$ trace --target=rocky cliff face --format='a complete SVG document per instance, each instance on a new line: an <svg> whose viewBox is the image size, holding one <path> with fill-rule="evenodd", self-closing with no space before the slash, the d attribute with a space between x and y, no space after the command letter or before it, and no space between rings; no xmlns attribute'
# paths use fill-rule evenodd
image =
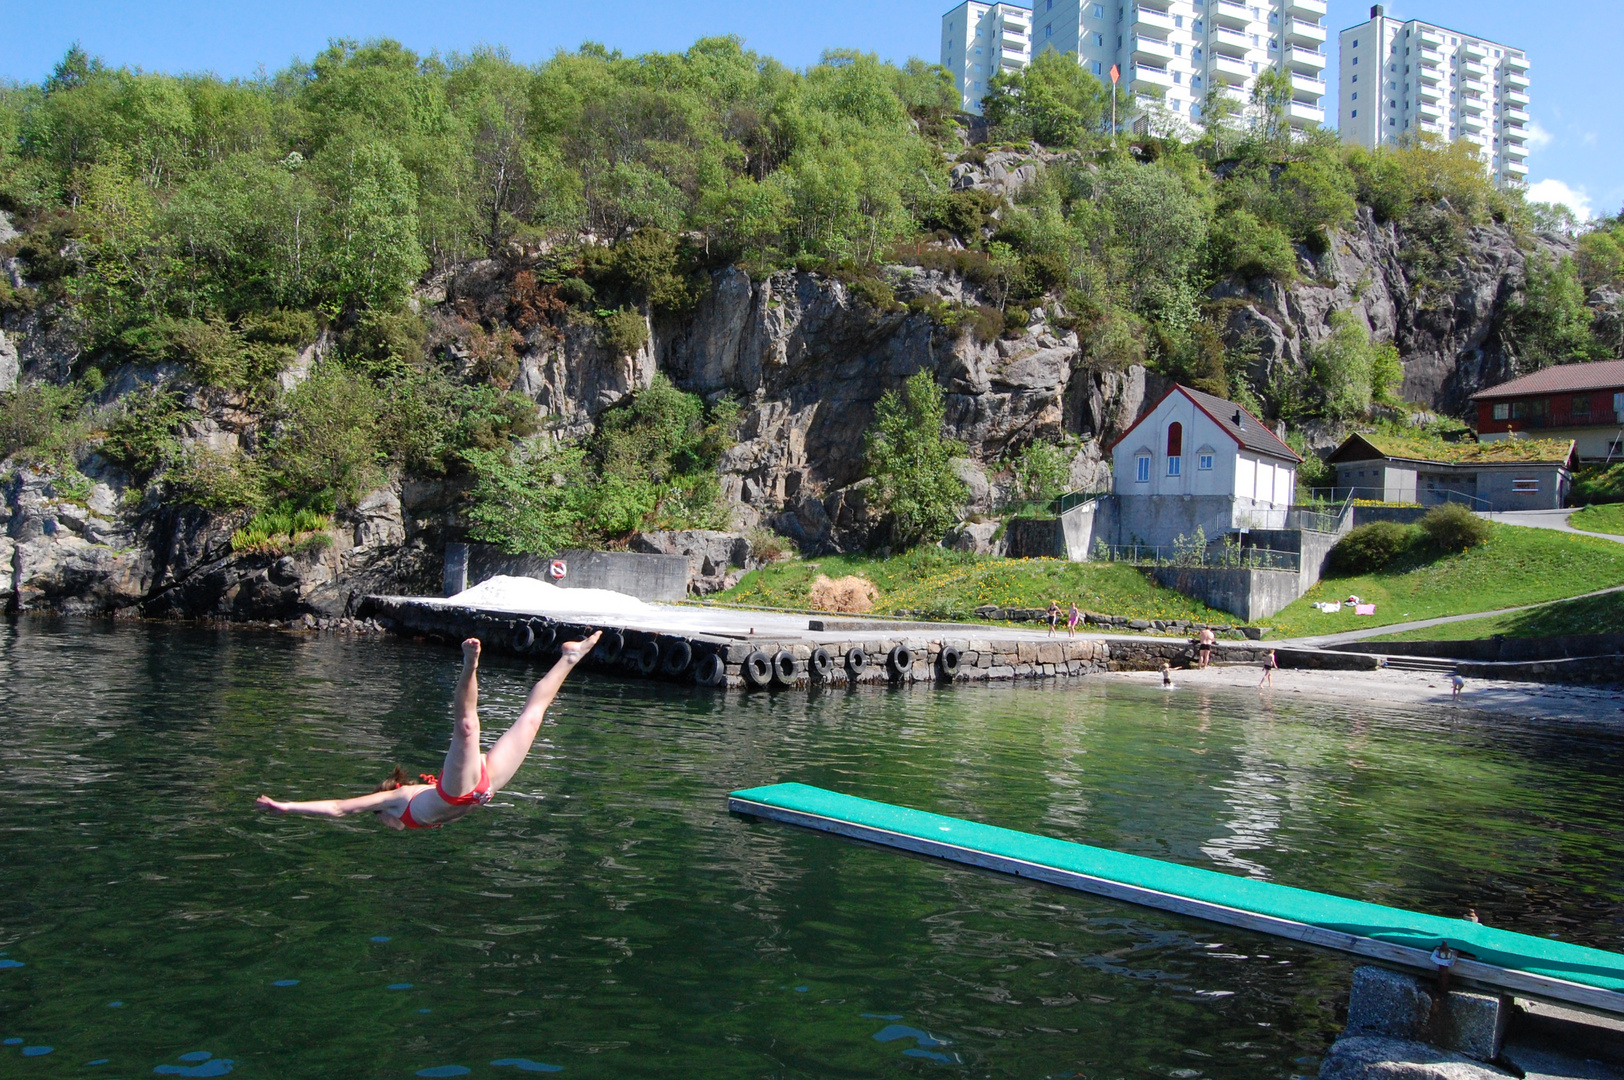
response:
<svg viewBox="0 0 1624 1080"><path fill-rule="evenodd" d="M1412 269L1406 258L1415 242L1391 223L1378 223L1369 207L1362 207L1352 228L1338 233L1322 256L1300 250L1300 279L1285 288L1268 278L1239 285L1227 283L1213 289L1213 298L1233 300L1225 330L1229 344L1255 346L1258 359L1251 376L1255 386L1267 387L1277 366L1303 367L1305 347L1323 339L1329 332L1332 312L1351 311L1367 326L1376 341L1396 344L1404 364L1403 398L1444 413L1462 414L1472 393L1514 375L1515 358L1505 335L1507 315L1527 280L1527 258L1508 227L1474 226L1465 236L1463 253L1429 281ZM1556 259L1574 254L1574 242L1563 236L1540 234L1535 241Z"/></svg>
<svg viewBox="0 0 1624 1080"><path fill-rule="evenodd" d="M880 397L918 370L930 371L947 392L950 432L970 448L959 468L971 491L970 515L994 513L1008 494L1001 459L1033 438L1071 438L1073 486L1098 489L1110 484L1103 447L1165 389L1164 381L1140 368L1106 372L1088 367L1076 336L1039 307L1018 335L983 344L906 310L876 311L837 279L788 270L758 280L734 267L719 273L699 308L685 320L651 323L649 342L632 357L613 356L590 326L519 335L517 388L570 433L589 432L598 414L664 371L679 387L705 395L733 394L743 406L737 441L722 463L723 487L739 529L768 526L810 550L852 549L867 544L875 521L865 499L862 440ZM126 479L94 457L81 466L96 482L92 494L59 492L49 478L12 464L0 465L0 595L16 608L287 619L308 612L337 615L367 591L435 591L444 541L459 536L456 486L401 478L337 519L325 544L284 556L232 554L230 536L241 520L196 512L146 511L125 505ZM1514 362L1503 331L1508 309L1526 280L1526 259L1507 229L1478 228L1440 284L1421 284L1406 265L1407 237L1366 212L1319 257L1303 251L1301 278L1285 288L1269 280L1218 286L1212 298L1227 303L1227 342L1255 349L1254 385L1265 388L1281 366L1301 369L1306 347L1326 336L1333 311L1354 311L1380 340L1396 341L1405 362L1404 395L1441 411L1460 412L1472 391L1509 375ZM0 337L0 381L60 378L76 353L60 335L33 324ZM456 269L424 293L441 311L498 311L515 267L484 259ZM900 301L927 295L974 304L984 299L962 281L938 272L896 267L885 272ZM252 438L256 420L228 397L206 399L206 420L191 437L218 447ZM1002 159L955 171L956 186L1016 186L1030 179L1026 165ZM720 584L749 557L716 540L729 554L709 559L704 588ZM1593 298L1599 327L1616 332L1624 302L1612 295ZM129 372L115 378L112 392L176 372ZM283 382L298 381L317 357L313 348L296 360ZM1540 238L1559 256L1569 249L1563 237Z"/></svg>

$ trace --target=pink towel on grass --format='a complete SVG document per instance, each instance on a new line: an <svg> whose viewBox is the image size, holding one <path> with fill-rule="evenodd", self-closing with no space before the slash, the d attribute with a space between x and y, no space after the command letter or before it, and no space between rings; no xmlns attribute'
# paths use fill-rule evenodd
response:
<svg viewBox="0 0 1624 1080"><path fill-rule="evenodd" d="M1375 615L1376 604L1358 604L1355 608L1355 615Z"/></svg>

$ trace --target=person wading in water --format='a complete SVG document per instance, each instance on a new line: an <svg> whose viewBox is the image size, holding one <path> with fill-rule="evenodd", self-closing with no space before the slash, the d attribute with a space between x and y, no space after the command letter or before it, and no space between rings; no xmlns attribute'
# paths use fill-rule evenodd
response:
<svg viewBox="0 0 1624 1080"><path fill-rule="evenodd" d="M454 696L456 719L451 743L439 778L424 774L422 783L410 783L400 768L372 794L354 798L283 803L261 794L255 805L270 812L338 817L372 811L384 825L397 830L438 827L467 815L475 805L482 805L510 782L529 752L548 708L572 668L592 650L602 633L598 631L584 640L564 644L560 659L533 688L515 724L497 740L486 755L480 753L480 727L477 711L477 672L482 643L475 637L462 642L464 665Z"/></svg>

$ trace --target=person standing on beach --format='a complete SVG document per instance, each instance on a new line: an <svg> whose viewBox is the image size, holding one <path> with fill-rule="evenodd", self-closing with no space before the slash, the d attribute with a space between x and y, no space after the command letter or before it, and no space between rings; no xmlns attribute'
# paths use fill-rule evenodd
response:
<svg viewBox="0 0 1624 1080"><path fill-rule="evenodd" d="M1205 669L1209 666L1216 638L1214 633L1210 626L1201 626L1198 637L1198 663L1200 669Z"/></svg>
<svg viewBox="0 0 1624 1080"><path fill-rule="evenodd" d="M1451 677L1452 693L1452 700L1459 700L1462 695L1464 687L1464 679L1458 672L1454 672Z"/></svg>
<svg viewBox="0 0 1624 1080"><path fill-rule="evenodd" d="M1081 611L1073 601L1069 607L1067 619L1068 637L1074 638L1076 634L1076 629L1081 618Z"/></svg>
<svg viewBox="0 0 1624 1080"><path fill-rule="evenodd" d="M1275 670L1278 666L1276 651L1271 648L1263 665L1263 674L1259 684L1259 690L1266 685L1271 688L1273 687L1272 677Z"/></svg>
<svg viewBox="0 0 1624 1080"><path fill-rule="evenodd" d="M1047 612L1047 619L1049 626L1049 636L1052 637L1056 634L1060 620L1062 616L1062 612L1057 600L1052 600Z"/></svg>

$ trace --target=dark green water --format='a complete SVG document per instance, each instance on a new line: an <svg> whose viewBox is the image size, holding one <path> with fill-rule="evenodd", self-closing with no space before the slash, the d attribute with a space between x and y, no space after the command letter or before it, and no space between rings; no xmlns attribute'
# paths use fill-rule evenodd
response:
<svg viewBox="0 0 1624 1080"><path fill-rule="evenodd" d="M394 834L366 820L274 819L251 810L260 791L305 798L367 791L394 765L436 770L445 745L455 653L407 643L29 621L0 627L6 705L0 718L0 1076L97 1078L178 1075L278 1078L520 1074L522 1062L561 1067L566 1077L1285 1077L1312 1074L1336 1027L1353 962L1325 952L726 814L725 792L786 779L1280 882L1453 915L1474 906L1487 922L1606 948L1624 947L1621 741L1605 732L1313 703L1291 693L1216 695L1112 685L721 697L665 685L576 677L515 785L471 818L440 831ZM484 674L486 732L504 729L536 672L493 658Z"/></svg>

